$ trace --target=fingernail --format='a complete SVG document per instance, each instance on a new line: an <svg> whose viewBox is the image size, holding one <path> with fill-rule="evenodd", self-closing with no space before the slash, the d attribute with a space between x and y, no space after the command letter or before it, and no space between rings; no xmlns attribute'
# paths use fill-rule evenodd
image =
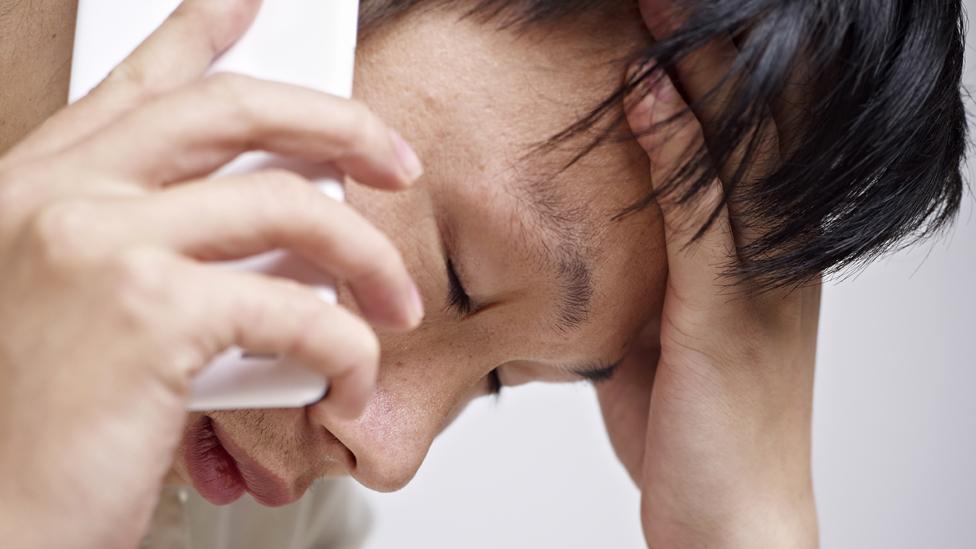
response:
<svg viewBox="0 0 976 549"><path fill-rule="evenodd" d="M669 103L673 101L677 94L675 89L671 82L669 75L663 70L658 69L649 77L653 80L649 84L650 88L649 91L656 99L665 103Z"/></svg>
<svg viewBox="0 0 976 549"><path fill-rule="evenodd" d="M391 129L390 134L398 160L403 170L411 182L416 181L424 172L423 166L417 154L414 150L399 133Z"/></svg>
<svg viewBox="0 0 976 549"><path fill-rule="evenodd" d="M417 327L422 321L425 315L425 310L422 296L419 290L415 284L411 283L410 300L411 321L411 327Z"/></svg>

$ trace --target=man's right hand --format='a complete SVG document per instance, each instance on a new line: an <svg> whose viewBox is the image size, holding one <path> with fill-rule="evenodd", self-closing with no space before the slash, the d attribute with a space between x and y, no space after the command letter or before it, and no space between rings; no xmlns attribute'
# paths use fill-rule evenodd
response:
<svg viewBox="0 0 976 549"><path fill-rule="evenodd" d="M423 317L422 303L400 256L388 239L351 209L322 195L295 173L277 171L213 178L207 176L241 153L257 149L328 164L363 183L390 190L406 189L420 174L420 163L407 145L362 105L304 89L229 75L203 78L208 67L249 25L261 2L253 0L189 0L91 95L54 116L0 160L0 531L10 547L133 547L142 536L182 430L189 381L219 353L235 344L254 352L288 355L330 377L331 390L325 404L350 417L360 413L375 386L379 345L370 325L397 330L413 329ZM216 268L202 262L237 259L280 248L292 249L350 286L364 320L343 308L323 303L310 288L271 277Z"/></svg>

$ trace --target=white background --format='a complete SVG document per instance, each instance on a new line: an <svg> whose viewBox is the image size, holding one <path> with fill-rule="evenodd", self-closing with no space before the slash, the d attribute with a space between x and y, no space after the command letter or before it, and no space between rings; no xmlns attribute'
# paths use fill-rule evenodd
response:
<svg viewBox="0 0 976 549"><path fill-rule="evenodd" d="M878 263L856 277L830 287L825 293L815 404L814 463L824 549L976 549L976 335L976 213L971 192L959 223L946 237ZM637 493L610 451L592 391L585 386L557 387L535 386L507 392L499 403L479 401L437 441L415 481L399 494L371 494L378 524L368 549L499 549L637 549L645 547L639 528ZM968 80L976 90L976 68L970 58ZM972 14L976 0L965 0Z"/></svg>

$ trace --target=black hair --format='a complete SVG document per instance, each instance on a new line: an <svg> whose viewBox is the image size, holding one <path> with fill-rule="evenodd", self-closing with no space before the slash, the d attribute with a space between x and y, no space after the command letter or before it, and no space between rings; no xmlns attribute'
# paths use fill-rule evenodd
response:
<svg viewBox="0 0 976 549"><path fill-rule="evenodd" d="M716 168L740 151L743 166L755 159L758 142L771 121L769 108L787 98L791 86L799 86L806 100L796 107L790 142L782 146L781 165L759 182L742 182L741 174L726 182L727 195L744 208L741 216L757 229L759 237L741 250L734 272L764 288L796 285L864 263L946 228L959 210L964 188L961 170L967 148L967 123L961 83L965 42L962 0L684 0L679 3L686 21L667 38L656 42L639 54L646 66L590 113L546 144L551 147L590 131L616 112L660 68L673 73L677 62L715 39L731 38L740 50L732 70L703 101L722 99L720 119L713 126L707 142L688 154L687 163L666 183L624 213L647 207L666 192L681 201L694 200L717 176ZM581 17L608 4L637 7L637 0L471 0L465 14L500 19L502 26L529 25L570 17ZM364 0L364 18L367 24L378 24L419 4L461 4L434 0ZM605 129L573 158L578 160L611 134Z"/></svg>

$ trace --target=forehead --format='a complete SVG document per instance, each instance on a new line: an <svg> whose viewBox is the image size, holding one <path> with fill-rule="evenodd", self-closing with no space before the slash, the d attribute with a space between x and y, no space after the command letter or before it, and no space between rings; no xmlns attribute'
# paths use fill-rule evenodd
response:
<svg viewBox="0 0 976 549"><path fill-rule="evenodd" d="M567 308L565 302L584 297L595 304L587 313L587 324L603 322L614 313L623 316L648 288L645 277L633 276L660 268L660 263L637 265L651 256L657 227L651 217L612 221L615 215L649 190L645 156L620 127L614 137L568 169L563 167L593 135L584 135L550 151L536 147L580 119L621 84L626 69L628 53L643 46L647 39L639 19L630 20L615 33L606 33L607 23L592 19L562 22L518 32L504 30L440 10L417 10L367 35L361 46L357 86L360 97L418 144L427 169L424 185L432 197L434 211L446 217L465 251L464 267L478 270L481 278L519 286L526 308L513 316L527 322L538 320L542 309ZM570 286L586 277L593 284L588 296L580 283L560 297L552 293L557 286ZM549 322L544 328L562 342L567 323ZM606 329L619 325L616 318Z"/></svg>
<svg viewBox="0 0 976 549"><path fill-rule="evenodd" d="M633 0L458 0L362 0L360 4L361 8L361 22L367 30L391 20L411 9L419 7L429 7L452 8L469 16L477 17L486 22L496 21L501 26L535 25L562 21L573 16L590 16L602 14L634 14L638 12L637 3Z"/></svg>

